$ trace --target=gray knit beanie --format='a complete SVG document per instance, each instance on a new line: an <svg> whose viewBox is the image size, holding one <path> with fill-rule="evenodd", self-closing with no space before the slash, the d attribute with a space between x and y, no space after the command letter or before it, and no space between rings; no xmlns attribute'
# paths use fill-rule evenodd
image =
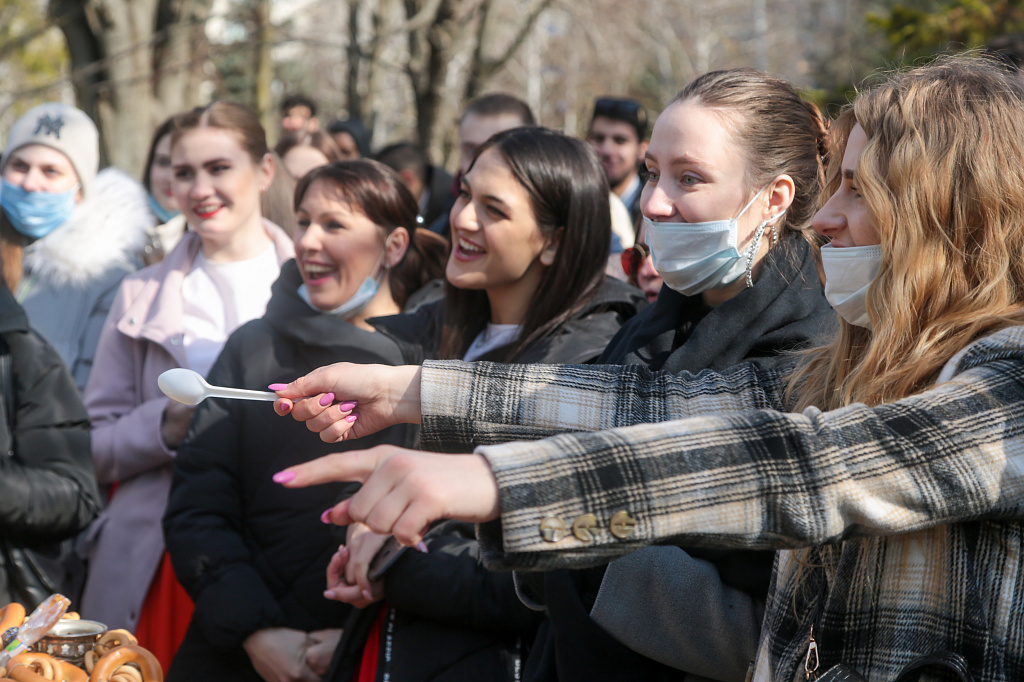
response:
<svg viewBox="0 0 1024 682"><path fill-rule="evenodd" d="M6 167L12 152L27 145L38 144L50 147L64 154L71 162L78 176L83 196L88 196L99 166L99 149L98 132L94 123L84 112L74 107L59 103L47 103L32 108L17 120L9 132L3 158L0 162L0 174Z"/></svg>

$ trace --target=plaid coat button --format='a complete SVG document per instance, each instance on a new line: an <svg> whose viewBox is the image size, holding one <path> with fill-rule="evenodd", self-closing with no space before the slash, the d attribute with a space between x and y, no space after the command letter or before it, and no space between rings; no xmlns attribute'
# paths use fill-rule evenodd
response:
<svg viewBox="0 0 1024 682"><path fill-rule="evenodd" d="M572 531L575 537L581 541L587 543L592 542L594 538L592 531L598 524L597 517L593 514L584 514L576 519L573 523L572 527Z"/></svg>
<svg viewBox="0 0 1024 682"><path fill-rule="evenodd" d="M610 519L609 529L612 535L619 539L625 539L631 536L635 531L637 521L625 511L618 511Z"/></svg>
<svg viewBox="0 0 1024 682"><path fill-rule="evenodd" d="M543 519L540 523L540 532L543 539L548 542L556 542L562 539L566 536L567 532L564 521L557 517L551 516Z"/></svg>

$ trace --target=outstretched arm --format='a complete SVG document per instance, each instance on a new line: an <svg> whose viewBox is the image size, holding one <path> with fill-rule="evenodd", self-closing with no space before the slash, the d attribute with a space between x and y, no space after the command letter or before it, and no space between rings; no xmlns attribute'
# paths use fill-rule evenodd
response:
<svg viewBox="0 0 1024 682"><path fill-rule="evenodd" d="M285 386L272 386L281 397L274 406L279 414L290 414L328 442L361 437L396 423L423 423L422 441L430 450L470 451L475 445L541 438L569 431L591 431L666 420L692 414L765 408L783 409L781 391L785 373L744 365L719 373L707 371L698 375L657 373L640 366L513 365L440 361L425 363L423 367L391 367L342 363L323 367Z"/></svg>
<svg viewBox="0 0 1024 682"><path fill-rule="evenodd" d="M662 422L697 414L758 409L785 409L781 396L785 372L759 370L752 365L741 365L719 373L708 371L695 375L685 372L678 375L652 371L643 366L543 365L511 365L491 363L425 362L420 387L422 421L421 442L433 451L469 452L478 445L540 439L566 432L597 431L638 424Z"/></svg>
<svg viewBox="0 0 1024 682"><path fill-rule="evenodd" d="M541 441L481 447L476 455L450 457L383 448L328 457L279 473L292 487L328 480L365 480L360 492L331 511L334 522L364 521L377 532L392 532L406 544L418 543L427 524L442 517L484 522L500 518L500 523L481 529L486 561L496 568L540 569L592 565L666 538L693 545L778 549L823 544L852 535L901 533L969 519L1019 517L1024 507L1024 353L1018 349L976 366L927 392L873 408L858 403L829 413L790 414L769 410L700 416L666 423L638 425L594 433L565 434ZM577 521L589 532L574 533Z"/></svg>

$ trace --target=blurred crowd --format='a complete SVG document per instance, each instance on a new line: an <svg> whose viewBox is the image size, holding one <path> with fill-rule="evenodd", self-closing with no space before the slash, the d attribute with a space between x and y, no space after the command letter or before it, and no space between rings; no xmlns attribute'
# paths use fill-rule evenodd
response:
<svg viewBox="0 0 1024 682"><path fill-rule="evenodd" d="M1016 245L995 207L975 218L965 236L941 231L960 218L942 178L956 178L968 206L999 195L984 165L1007 169L1019 144L983 134L983 143L962 142L1024 100L998 65L956 60L897 77L864 94L833 123L784 81L746 68L711 72L689 82L652 123L640 102L614 96L595 100L585 139L541 127L520 98L489 93L470 102L458 120L459 166L451 175L413 141L375 148L359 119L320 120L315 99L294 94L283 103L270 145L256 111L222 100L166 119L154 130L142 179L100 165L98 129L83 111L59 102L28 110L12 127L0 158L0 586L8 599L32 606L53 591L70 595L83 617L128 630L158 656L170 680L332 681L813 679L835 662L892 680L913 656L955 651L982 680L1024 676L1024 651L1011 648L994 662L994 589L976 576L992 568L935 573L950 556L977 562L992 547L961 526L993 517L1009 521L1002 492L965 480L967 465L935 464L944 473L916 474L917 461L938 462L943 442L956 452L978 450L967 416L937 399L878 411L946 385L948 362L971 343L1024 320L1019 286L985 311L961 307L1020 274L990 251L981 224ZM333 452L483 453L497 485L492 510L459 511L490 498L458 475L450 502L399 533L401 511L448 499L429 486L443 459L412 459L417 494L394 509L355 502L400 487L340 474L299 489L282 473ZM296 419L272 416L270 404L220 398L190 406L169 400L156 379L168 369L187 368L222 386L280 392ZM953 599L918 582L970 581L974 591L969 626L937 608L902 621L920 637L898 635L906 604ZM384 368L416 368L416 420L399 419ZM986 500L953 512L910 495L907 485ZM942 261L952 281L965 283L953 294L898 267ZM535 463L511 467L498 443L540 441ZM961 529L908 550L891 538L936 525ZM946 151L926 164L901 147L903 135ZM687 424L691 437L607 428ZM1002 450L1013 453L1019 418L1003 415ZM968 265L943 260L932 242L953 245ZM906 552L930 578L913 573L886 553ZM933 424L962 419L962 442ZM311 376L305 401L289 393L298 377ZM977 251L1003 264L978 276ZM911 222L944 210L942 217L915 233ZM816 457L851 458L844 473ZM706 413L702 426L670 421Z"/></svg>

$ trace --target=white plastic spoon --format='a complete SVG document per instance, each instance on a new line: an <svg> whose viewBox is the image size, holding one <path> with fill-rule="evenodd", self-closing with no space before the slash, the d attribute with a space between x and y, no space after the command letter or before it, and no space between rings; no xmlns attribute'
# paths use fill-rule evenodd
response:
<svg viewBox="0 0 1024 682"><path fill-rule="evenodd" d="M229 398L266 401L274 401L279 397L273 392L211 386L201 375L194 371L186 368L176 368L165 371L158 376L158 385L162 392L172 399L187 405L196 405L209 397Z"/></svg>

